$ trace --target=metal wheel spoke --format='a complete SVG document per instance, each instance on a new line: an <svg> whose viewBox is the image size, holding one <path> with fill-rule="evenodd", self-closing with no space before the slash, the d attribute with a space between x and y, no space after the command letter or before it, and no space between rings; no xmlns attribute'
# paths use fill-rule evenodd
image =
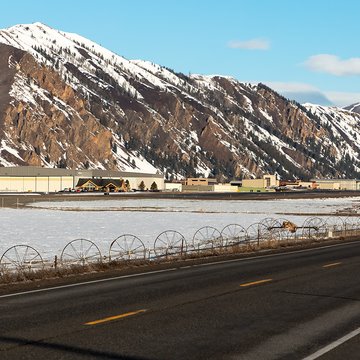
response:
<svg viewBox="0 0 360 360"><path fill-rule="evenodd" d="M126 251L126 248L121 245L117 239L116 242L113 244L116 244L118 247L119 248L123 251Z"/></svg>
<svg viewBox="0 0 360 360"><path fill-rule="evenodd" d="M30 248L27 247L24 253L23 257L22 262L25 262L25 260L27 256L28 250Z"/></svg>
<svg viewBox="0 0 360 360"><path fill-rule="evenodd" d="M64 255L66 255L75 259L79 259L79 257L78 256L74 256L74 255L68 253L64 253Z"/></svg>
<svg viewBox="0 0 360 360"><path fill-rule="evenodd" d="M134 238L133 236L131 244L129 248L132 249L134 245L135 240L135 236Z"/></svg>
<svg viewBox="0 0 360 360"><path fill-rule="evenodd" d="M16 264L17 262L10 258L5 254L2 256L6 258L11 262L9 263Z"/></svg>
<svg viewBox="0 0 360 360"><path fill-rule="evenodd" d="M34 257L27 261L30 262L31 262L38 257L40 256L38 255L37 253Z"/></svg>
<svg viewBox="0 0 360 360"><path fill-rule="evenodd" d="M175 244L176 242L175 237L176 239L176 234L174 231L171 241L172 244Z"/></svg>
<svg viewBox="0 0 360 360"><path fill-rule="evenodd" d="M92 255L90 255L83 258L85 259L90 259L98 256L98 254L94 254Z"/></svg>
<svg viewBox="0 0 360 360"><path fill-rule="evenodd" d="M128 252L129 248L129 244L127 236L125 234L123 244L123 248L125 252Z"/></svg>
<svg viewBox="0 0 360 360"><path fill-rule="evenodd" d="M80 243L80 251L82 255L84 254L83 247L83 241L81 238Z"/></svg>
<svg viewBox="0 0 360 360"><path fill-rule="evenodd" d="M91 244L87 250L84 254L83 256L86 257L89 252L93 246L95 244Z"/></svg>
<svg viewBox="0 0 360 360"><path fill-rule="evenodd" d="M74 244L70 243L71 246L74 251L74 252L77 257L81 257L81 256L77 251L73 245Z"/></svg>
<svg viewBox="0 0 360 360"><path fill-rule="evenodd" d="M20 256L18 252L16 247L14 248L16 259L17 257L17 261L20 265L21 263Z"/></svg>
<svg viewBox="0 0 360 360"><path fill-rule="evenodd" d="M143 247L140 245L136 247L132 250L134 252L139 249Z"/></svg>
<svg viewBox="0 0 360 360"><path fill-rule="evenodd" d="M166 231L165 236L166 234L166 239L167 241L166 242L167 247L170 241L169 240L168 234Z"/></svg>

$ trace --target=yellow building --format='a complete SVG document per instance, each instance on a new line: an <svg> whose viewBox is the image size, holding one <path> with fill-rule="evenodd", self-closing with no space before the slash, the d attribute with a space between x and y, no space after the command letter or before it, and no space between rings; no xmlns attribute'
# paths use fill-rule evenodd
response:
<svg viewBox="0 0 360 360"><path fill-rule="evenodd" d="M243 179L242 182L242 187L245 188L259 188L257 189L269 188L279 186L279 180L277 180L276 175L272 175L266 174L267 175L263 175L263 177L259 179Z"/></svg>
<svg viewBox="0 0 360 360"><path fill-rule="evenodd" d="M190 186L212 186L216 184L217 184L217 180L212 178L187 178L185 184L185 185Z"/></svg>

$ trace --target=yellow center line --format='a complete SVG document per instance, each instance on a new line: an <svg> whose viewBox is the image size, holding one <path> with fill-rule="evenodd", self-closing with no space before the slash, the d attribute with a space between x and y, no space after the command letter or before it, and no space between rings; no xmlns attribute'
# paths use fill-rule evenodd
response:
<svg viewBox="0 0 360 360"><path fill-rule="evenodd" d="M99 324L116 320L131 316L148 311L146 309L142 309L140 310L134 311L122 314L109 317L85 323L84 325L95 325Z"/></svg>
<svg viewBox="0 0 360 360"><path fill-rule="evenodd" d="M246 283L239 285L242 287L246 287L260 284L272 281L272 279L262 279L264 280L260 280L253 282Z"/></svg>
<svg viewBox="0 0 360 360"><path fill-rule="evenodd" d="M342 262L334 262L336 263L332 263L324 265L321 267L326 268L336 266L342 264Z"/></svg>

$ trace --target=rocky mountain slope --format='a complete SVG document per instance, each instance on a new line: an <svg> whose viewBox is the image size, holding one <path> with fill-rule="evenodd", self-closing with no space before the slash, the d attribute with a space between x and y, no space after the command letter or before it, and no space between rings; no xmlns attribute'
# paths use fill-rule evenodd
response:
<svg viewBox="0 0 360 360"><path fill-rule="evenodd" d="M185 75L146 61L126 59L78 35L58 31L39 23L28 25L18 25L0 32L0 165L41 165L51 167L118 169L130 171L163 172L168 178L201 174L227 179L259 175L266 172L277 173L284 178L323 176L355 177L359 174L360 128L360 115L352 111L311 105L302 106L283 97L264 85L245 84L224 76Z"/></svg>

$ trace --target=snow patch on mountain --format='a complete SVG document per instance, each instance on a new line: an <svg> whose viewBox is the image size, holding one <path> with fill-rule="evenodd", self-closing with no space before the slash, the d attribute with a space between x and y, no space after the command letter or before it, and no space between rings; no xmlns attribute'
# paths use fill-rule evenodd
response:
<svg viewBox="0 0 360 360"><path fill-rule="evenodd" d="M331 127L333 135L339 142L333 142L333 144L337 149L337 159L339 160L343 158L346 153L353 159L359 158L360 152L360 115L351 111L342 109L337 107L326 107L307 103L304 106L314 114L319 117L323 126ZM345 139L345 142L339 143L341 139Z"/></svg>

